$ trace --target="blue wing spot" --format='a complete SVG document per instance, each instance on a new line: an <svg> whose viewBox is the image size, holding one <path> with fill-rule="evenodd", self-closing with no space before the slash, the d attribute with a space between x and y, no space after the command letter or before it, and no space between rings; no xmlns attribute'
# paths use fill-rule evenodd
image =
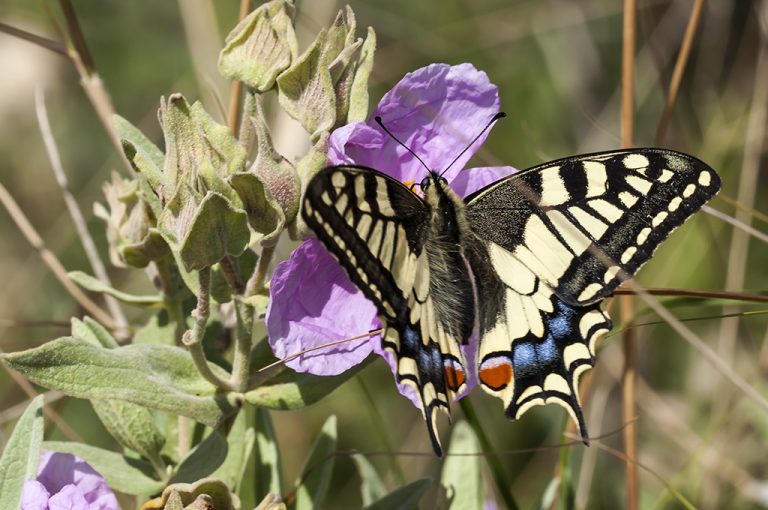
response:
<svg viewBox="0 0 768 510"><path fill-rule="evenodd" d="M522 344L515 345L513 355L513 365L516 372L521 373L526 373L535 369L537 363L536 356L536 351L534 345L531 343L520 343Z"/></svg>
<svg viewBox="0 0 768 510"><path fill-rule="evenodd" d="M545 364L557 359L559 356L558 350L553 337L550 333L543 343L535 346L535 350L538 358L540 362Z"/></svg>
<svg viewBox="0 0 768 510"><path fill-rule="evenodd" d="M555 338L564 338L570 336L573 332L573 326L572 321L574 317L575 311L563 303L557 302L558 310L555 316L547 321L547 325L548 329Z"/></svg>
<svg viewBox="0 0 768 510"><path fill-rule="evenodd" d="M402 337L402 341L403 345L409 350L414 351L418 351L420 341L418 332L411 326L409 325L404 328Z"/></svg>

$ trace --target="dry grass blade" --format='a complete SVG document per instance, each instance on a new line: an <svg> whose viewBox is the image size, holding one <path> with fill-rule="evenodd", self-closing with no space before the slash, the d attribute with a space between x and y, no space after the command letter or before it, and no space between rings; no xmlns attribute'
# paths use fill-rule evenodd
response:
<svg viewBox="0 0 768 510"><path fill-rule="evenodd" d="M661 146L669 125L671 117L676 101L677 95L683 75L693 43L694 37L700 20L704 5L704 0L695 0L687 26L683 40L674 69L673 74L667 94L665 106L657 130L655 141L655 146Z"/></svg>
<svg viewBox="0 0 768 510"><path fill-rule="evenodd" d="M35 98L35 104L39 127L42 135L51 166L68 210L76 229L87 258L96 276L101 282L110 287L112 286L111 282L94 242L78 204L70 190L68 180L64 171L60 155L50 125L45 104L44 94L41 88L37 86ZM105 294L104 299L117 327L116 334L122 337L128 336L128 322L117 300Z"/></svg>
<svg viewBox="0 0 768 510"><path fill-rule="evenodd" d="M0 183L0 200L18 228L52 272L66 290L83 308L105 327L113 330L117 327L111 316L92 300L77 286L70 280L64 267L53 253L47 249L44 242L14 199L4 186Z"/></svg>
<svg viewBox="0 0 768 510"><path fill-rule="evenodd" d="M636 19L637 9L636 0L624 0L621 90L621 132L622 148L633 147L634 127L634 95L636 36ZM637 427L635 421L634 382L636 369L635 364L635 342L634 333L630 328L622 333L624 356L624 368L622 380L622 413L623 421L629 424L623 432L625 452L629 458L637 458ZM625 462L626 484L626 509L637 510L639 501L638 475L635 463ZM634 297L630 296L619 297L621 316L624 321L631 321L633 314Z"/></svg>

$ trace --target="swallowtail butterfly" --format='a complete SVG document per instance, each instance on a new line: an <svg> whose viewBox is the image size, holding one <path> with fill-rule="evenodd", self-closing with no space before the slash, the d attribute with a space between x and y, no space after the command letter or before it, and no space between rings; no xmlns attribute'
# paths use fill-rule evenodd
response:
<svg viewBox="0 0 768 510"><path fill-rule="evenodd" d="M412 386L420 396L423 416L436 454L443 454L436 428L437 410L449 414L449 402L466 389L467 375L472 370L485 391L502 399L508 419L518 419L533 406L554 403L563 406L578 425L585 444L588 436L578 394L578 378L594 364L596 340L611 329L611 321L599 305L621 282L634 274L664 239L720 190L720 178L709 166L689 155L664 149L642 148L581 155L542 164L497 181L462 200L438 173L430 171L419 186L421 194L375 169L348 165L324 168L309 181L303 201L302 218L376 308L383 324L382 346L396 357L398 381ZM476 359L465 359L460 348L477 327L479 346Z"/></svg>

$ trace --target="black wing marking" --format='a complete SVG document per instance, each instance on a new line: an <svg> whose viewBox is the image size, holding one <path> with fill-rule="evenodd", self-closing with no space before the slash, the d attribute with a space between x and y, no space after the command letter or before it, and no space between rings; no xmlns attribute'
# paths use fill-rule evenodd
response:
<svg viewBox="0 0 768 510"><path fill-rule="evenodd" d="M421 199L401 183L373 169L363 167L339 166L323 169L309 182L303 202L302 217L318 238L346 270L353 282L377 307L380 318L385 327L382 336L383 347L395 356L398 382L406 383L418 391L422 404L422 410L434 449L438 455L443 454L436 430L436 409L449 414L449 401L465 388L466 364L457 340L447 333L437 319L430 289L430 266L425 246L429 232L429 211Z"/></svg>
<svg viewBox="0 0 768 510"><path fill-rule="evenodd" d="M510 253L499 245L478 239L467 248L467 256L473 271L478 295L484 297L479 303L479 325L480 342L477 361L478 378L483 389L503 401L507 418L518 419L533 406L555 403L565 408L578 426L583 440L588 443L588 435L579 399L578 384L580 376L594 365L596 341L611 328L610 320L597 304L585 306L570 306L558 297L549 286Z"/></svg>
<svg viewBox="0 0 768 510"><path fill-rule="evenodd" d="M630 149L571 157L533 167L489 186L467 197L467 216L473 231L483 239L505 248L550 286L563 301L574 306L594 303L607 296L624 280L632 276L651 256L660 243L720 189L720 178L707 164L687 155L665 149Z"/></svg>

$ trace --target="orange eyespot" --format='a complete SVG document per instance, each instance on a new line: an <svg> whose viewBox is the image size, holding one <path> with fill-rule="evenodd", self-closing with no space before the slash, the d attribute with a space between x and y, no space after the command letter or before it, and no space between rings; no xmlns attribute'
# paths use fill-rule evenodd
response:
<svg viewBox="0 0 768 510"><path fill-rule="evenodd" d="M453 391L457 391L464 383L466 379L466 375L464 369L458 362L451 360L446 360L444 363L444 378L448 387Z"/></svg>
<svg viewBox="0 0 768 510"><path fill-rule="evenodd" d="M513 378L514 374L513 366L508 358L504 357L497 357L484 361L481 365L478 372L480 381L486 386L494 390L501 390L507 386Z"/></svg>

